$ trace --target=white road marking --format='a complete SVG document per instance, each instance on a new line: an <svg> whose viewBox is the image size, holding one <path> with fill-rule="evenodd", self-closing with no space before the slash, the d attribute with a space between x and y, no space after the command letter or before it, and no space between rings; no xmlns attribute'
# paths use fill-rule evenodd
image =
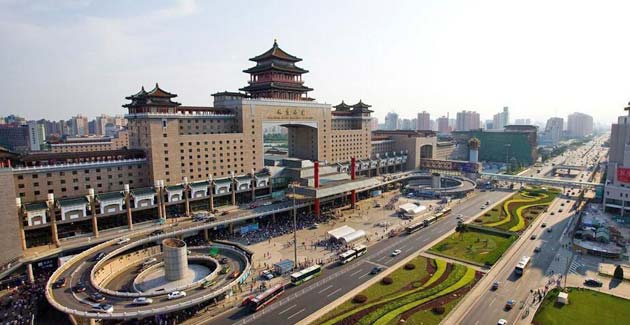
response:
<svg viewBox="0 0 630 325"><path fill-rule="evenodd" d="M489 304L490 307L496 300L496 297L494 297Z"/></svg>
<svg viewBox="0 0 630 325"><path fill-rule="evenodd" d="M280 315L281 315L286 312L292 309L293 308L294 308L298 305L293 305L291 306L279 313L277 314Z"/></svg>
<svg viewBox="0 0 630 325"><path fill-rule="evenodd" d="M380 262L381 261L386 258L388 257L386 256L384 256L376 260Z"/></svg>
<svg viewBox="0 0 630 325"><path fill-rule="evenodd" d="M338 289L334 291L327 295L327 297L329 297L335 294L341 290L343 288L338 288Z"/></svg>
<svg viewBox="0 0 630 325"><path fill-rule="evenodd" d="M292 315L286 318L289 319L290 319L301 313L305 311L305 309L301 309L301 310Z"/></svg>
<svg viewBox="0 0 630 325"><path fill-rule="evenodd" d="M407 245L404 245L399 248L400 249L402 250L407 247Z"/></svg>
<svg viewBox="0 0 630 325"><path fill-rule="evenodd" d="M329 286L323 289L318 292L320 294L329 289L333 287L333 285L329 285Z"/></svg>
<svg viewBox="0 0 630 325"><path fill-rule="evenodd" d="M360 269L350 274L352 276L356 275L356 274L361 272L363 270Z"/></svg>
<svg viewBox="0 0 630 325"><path fill-rule="evenodd" d="M358 279L362 279L364 277L369 275L371 273L367 273L363 275L358 278Z"/></svg>

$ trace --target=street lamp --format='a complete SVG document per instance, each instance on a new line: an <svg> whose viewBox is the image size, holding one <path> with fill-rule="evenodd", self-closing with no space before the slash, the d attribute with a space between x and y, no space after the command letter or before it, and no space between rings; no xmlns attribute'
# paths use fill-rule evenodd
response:
<svg viewBox="0 0 630 325"><path fill-rule="evenodd" d="M295 188L297 184L296 182L292 182L288 185L291 187L292 191L293 220L294 254L294 270L296 270L298 266L297 251L297 232L296 201L296 197Z"/></svg>

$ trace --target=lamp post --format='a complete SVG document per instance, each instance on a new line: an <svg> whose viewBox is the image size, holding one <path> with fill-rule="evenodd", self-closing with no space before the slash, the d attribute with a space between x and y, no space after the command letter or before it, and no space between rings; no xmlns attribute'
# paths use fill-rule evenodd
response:
<svg viewBox="0 0 630 325"><path fill-rule="evenodd" d="M296 184L293 182L289 184L291 186L292 190L292 202L293 210L292 208L293 214L293 225L294 253L294 270L296 270L298 266L297 249L297 218L296 213L297 215L296 206L296 197L295 188Z"/></svg>

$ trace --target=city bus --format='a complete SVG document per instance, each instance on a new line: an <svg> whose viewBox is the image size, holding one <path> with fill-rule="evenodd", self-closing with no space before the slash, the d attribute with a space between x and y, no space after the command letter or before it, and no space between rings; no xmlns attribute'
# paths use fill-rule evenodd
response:
<svg viewBox="0 0 630 325"><path fill-rule="evenodd" d="M446 208L439 212L435 215L436 220L437 219L441 218L449 214L452 210L451 208Z"/></svg>
<svg viewBox="0 0 630 325"><path fill-rule="evenodd" d="M310 267L309 267L298 272L293 273L290 277L291 279L291 283L296 286L301 284L315 277L320 275L322 271L322 269L320 265L314 265Z"/></svg>
<svg viewBox="0 0 630 325"><path fill-rule="evenodd" d="M282 294L284 293L284 284L277 284L249 301L248 306L251 312L255 312L261 309L272 302Z"/></svg>
<svg viewBox="0 0 630 325"><path fill-rule="evenodd" d="M353 260L354 259L363 255L367 252L367 247L364 245L358 245L351 249L350 249L338 255L340 264L345 264Z"/></svg>
<svg viewBox="0 0 630 325"><path fill-rule="evenodd" d="M523 256L519 261L515 268L515 274L520 275L522 275L525 269L529 263L531 258L528 256Z"/></svg>
<svg viewBox="0 0 630 325"><path fill-rule="evenodd" d="M406 233L409 234L413 233L422 229L425 227L425 223L423 222L418 222L416 223L415 223L406 227L405 228Z"/></svg>

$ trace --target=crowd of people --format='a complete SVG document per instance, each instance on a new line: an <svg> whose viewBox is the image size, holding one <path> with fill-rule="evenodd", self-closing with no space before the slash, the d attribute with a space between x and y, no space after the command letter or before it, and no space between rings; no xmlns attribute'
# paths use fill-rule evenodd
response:
<svg viewBox="0 0 630 325"><path fill-rule="evenodd" d="M12 325L27 324L31 324L33 317L38 313L38 309L42 307L45 303L44 288L48 279L51 274L47 273L36 275L35 281L31 283L27 281L23 281L14 287L7 289L8 291L0 300L0 323Z"/></svg>

